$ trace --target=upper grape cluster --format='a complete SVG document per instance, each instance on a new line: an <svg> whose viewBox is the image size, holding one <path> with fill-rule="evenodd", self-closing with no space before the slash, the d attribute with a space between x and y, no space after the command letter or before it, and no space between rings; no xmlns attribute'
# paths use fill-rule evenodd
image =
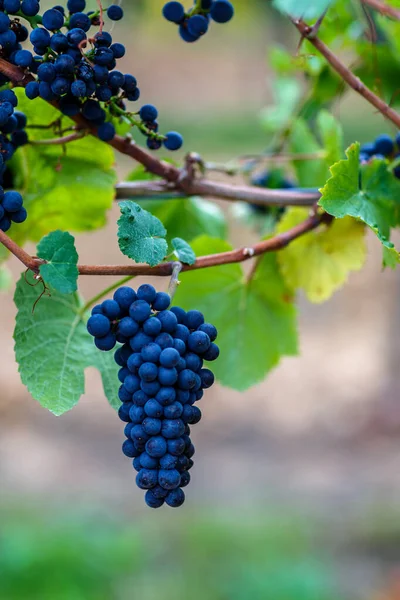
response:
<svg viewBox="0 0 400 600"><path fill-rule="evenodd" d="M19 192L11 190L4 192L2 185L4 176L7 168L7 163L13 156L17 148L27 143L27 135L25 130L26 122L26 116L21 112L15 111L18 101L16 94L10 89L0 90L0 230L6 232L10 227L12 222L21 223L26 220L27 214L26 210L23 206L23 199Z"/></svg>
<svg viewBox="0 0 400 600"><path fill-rule="evenodd" d="M140 93L136 78L132 75L123 73L116 69L117 61L125 55L126 50L123 44L113 41L112 36L101 28L92 38L89 34L90 29L101 26L99 11L86 11L86 0L67 0L67 11L60 4L40 14L40 2L36 0L0 0L0 55L16 65L37 75L37 79L26 86L26 94L29 99L40 97L47 101L58 101L60 110L66 115L72 117L81 113L97 130L98 137L104 141L111 141L116 133L114 120L122 117L137 127L146 136L148 148L156 149L163 144L170 150L178 149L183 143L182 137L175 132L170 132L166 136L159 134L156 118L144 119L139 111L132 113L127 111L125 101L138 101ZM112 22L122 20L124 13L119 5L111 5L105 13ZM33 46L33 52L20 46L28 37ZM21 24L21 18L25 18L33 28L30 34L25 26ZM6 77L1 76L0 84L8 81Z"/></svg>
<svg viewBox="0 0 400 600"><path fill-rule="evenodd" d="M364 144L360 149L360 163L368 162L371 158L375 158L386 159L384 158L393 159L400 156L400 133L398 133L394 140L390 135L386 134L379 135L374 142ZM393 170L394 175L398 178L400 178L400 166L396 166Z"/></svg>
<svg viewBox="0 0 400 600"><path fill-rule="evenodd" d="M201 411L193 404L202 398L204 389L209 388L214 382L214 375L209 369L203 368L203 361L213 361L219 356L219 349L215 342L217 331L215 327L204 322L203 314L195 309L187 312L177 306L170 309L170 298L168 294L156 291L153 286L147 284L139 287L137 293L129 287L121 287L115 292L113 300L107 300L93 309L87 325L89 333L95 337L96 346L103 351L112 349L117 341L123 344L115 353L115 360L120 367L119 378L122 384L119 390L119 397L122 402L119 412L120 419L126 423L125 430L126 439L123 445L124 454L133 459L133 467L138 473L136 479L138 487L146 490L145 501L151 508L157 508L166 503L170 506L177 507L183 504L185 497L183 489L190 481L189 471L193 464L194 447L190 439L190 425L198 423L201 418Z"/></svg>
<svg viewBox="0 0 400 600"><path fill-rule="evenodd" d="M201 0L200 3L196 2L196 5L187 12L181 3L176 1L170 1L165 4L163 8L163 16L169 21L179 25L179 33L182 39L187 42L195 42L208 31L210 19L218 23L226 23L234 16L234 8L229 0Z"/></svg>

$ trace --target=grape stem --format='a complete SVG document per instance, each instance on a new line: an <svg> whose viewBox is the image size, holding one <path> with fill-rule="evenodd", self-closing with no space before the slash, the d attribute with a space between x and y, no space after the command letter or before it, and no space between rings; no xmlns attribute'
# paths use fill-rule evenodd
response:
<svg viewBox="0 0 400 600"><path fill-rule="evenodd" d="M306 220L287 231L248 247L241 248L226 252L199 257L193 265L182 265L182 272L196 270L215 266L242 262L265 253L277 251L283 249L293 241L323 224L329 225L334 218L326 213L318 213L314 210ZM78 265L78 271L80 275L123 276L128 276L132 277L137 275L152 276L172 276L177 262L165 262L153 267L144 264L128 265ZM38 274L40 265L47 261L30 256L3 232L0 230L0 242L29 269Z"/></svg>
<svg viewBox="0 0 400 600"><path fill-rule="evenodd" d="M172 274L168 289L168 292L170 296L171 300L172 300L175 294L180 283L179 278L179 276L183 268L183 264L181 262L177 261L173 263L172 264Z"/></svg>

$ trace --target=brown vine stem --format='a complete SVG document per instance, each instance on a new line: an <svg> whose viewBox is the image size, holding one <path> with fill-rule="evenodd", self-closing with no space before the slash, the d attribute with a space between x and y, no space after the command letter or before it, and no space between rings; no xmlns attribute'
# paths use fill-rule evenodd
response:
<svg viewBox="0 0 400 600"><path fill-rule="evenodd" d="M352 72L326 45L315 33L314 28L308 25L301 20L291 20L302 36L302 37L308 39L313 46L322 54L331 66L351 88L363 97L371 104L384 116L394 123L400 130L400 114L389 106L388 104L375 94L357 77Z"/></svg>
<svg viewBox="0 0 400 600"><path fill-rule="evenodd" d="M311 206L316 203L320 197L318 190L312 191L298 191L287 189L280 190L261 188L254 186L245 186L233 185L201 179L196 179L184 185L185 192L180 191L179 187L167 183L163 181L146 181L122 182L116 185L116 200L130 199L136 197L157 197L158 195L171 194L175 191L181 197L200 195L204 197L213 197L233 201L242 201L263 206L273 205Z"/></svg>
<svg viewBox="0 0 400 600"><path fill-rule="evenodd" d="M37 273L39 268L40 264L43 264L43 260L35 258L31 256L10 238L0 229L0 243L6 248L15 256L29 269Z"/></svg>
<svg viewBox="0 0 400 600"><path fill-rule="evenodd" d="M361 0L362 4L369 6L383 15L400 21L400 10L397 9L387 4L381 0Z"/></svg>
<svg viewBox="0 0 400 600"><path fill-rule="evenodd" d="M193 265L182 265L182 271L190 271L222 265L242 262L265 253L281 250L299 237L315 229L323 223L329 224L333 217L325 213L319 214L313 212L306 220L286 232L280 234L249 247L245 247L222 253L203 256L197 259ZM124 276L169 276L173 275L177 262L166 262L153 267L146 265L78 265L79 275ZM46 261L30 256L4 233L0 230L0 242L28 268L37 273L40 265Z"/></svg>

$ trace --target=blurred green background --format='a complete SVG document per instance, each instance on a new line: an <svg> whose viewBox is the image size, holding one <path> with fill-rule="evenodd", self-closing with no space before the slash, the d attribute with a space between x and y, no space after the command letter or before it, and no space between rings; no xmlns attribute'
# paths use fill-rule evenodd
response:
<svg viewBox="0 0 400 600"><path fill-rule="evenodd" d="M348 286L324 306L311 306L300 299L301 358L287 359L266 382L242 394L216 386L205 398L204 418L194 435L197 450L192 482L187 491L187 501L182 509L153 511L145 508L141 492L136 488L130 463L121 455L122 427L104 399L97 373L88 372L86 396L72 413L58 419L35 404L19 381L11 340L15 310L10 297L1 299L0 426L0 600L121 600L129 597L145 600L400 600L400 486L398 480L400 417L398 371L400 348L398 340L400 282L397 273L380 274L380 251L371 239L367 270L352 277ZM260 112L271 100L273 77L267 63L267 50L277 41L296 51L297 37L291 26L273 12L266 0L235 0L236 17L229 25L214 25L203 41L193 45L182 43L174 26L161 19L162 0L123 0L126 18L112 27L112 34L130 48L120 67L138 77L143 102L154 102L159 108L162 131L177 129L185 135L185 150L199 151L207 160L228 160L239 155L261 152L270 141L260 125ZM344 127L346 140L365 142L381 130L390 131L384 120L352 93L339 100L334 110ZM107 230L78 237L82 262L119 262L115 239L117 209L113 209ZM230 237L237 246L256 235L230 218ZM82 291L91 295L105 286L101 281L82 280ZM132 165L118 156L119 172L128 172Z"/></svg>

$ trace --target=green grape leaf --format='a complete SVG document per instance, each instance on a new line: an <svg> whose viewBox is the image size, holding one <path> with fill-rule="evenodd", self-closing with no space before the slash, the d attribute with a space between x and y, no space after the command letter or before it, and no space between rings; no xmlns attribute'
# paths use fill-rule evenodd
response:
<svg viewBox="0 0 400 600"><path fill-rule="evenodd" d="M91 136L87 136L79 140L63 145L27 145L18 150L10 164L17 188L22 192L29 217L27 221L11 232L13 238L21 244L28 240L38 241L48 233L57 229L75 231L90 231L106 225L106 211L111 208L115 194L116 173L113 169L114 155L112 148L108 145ZM60 118L60 128L67 128L76 125L68 117L60 117L60 112L41 99L28 100L23 91L16 89L19 99L19 109L26 113L31 126L46 125ZM33 127L28 129L30 140L35 141L58 137L52 129L37 129Z"/></svg>
<svg viewBox="0 0 400 600"><path fill-rule="evenodd" d="M325 301L341 286L346 282L350 271L359 270L364 264L366 257L365 228L363 224L349 217L342 219L335 220L328 226L324 225L300 237L278 253L278 262L283 276L288 285L293 289L303 289L309 301L317 303ZM308 215L308 210L301 208L291 208L284 216L278 226L278 232L282 233L304 221Z"/></svg>
<svg viewBox="0 0 400 600"><path fill-rule="evenodd" d="M40 241L37 248L37 256L47 261L47 262L39 267L40 273L45 283L61 293L70 294L77 290L78 268L77 269L78 254L75 248L74 237L67 232L57 230L51 233Z"/></svg>
<svg viewBox="0 0 400 600"><path fill-rule="evenodd" d="M38 287L30 286L23 275L17 285L14 299L18 310L14 334L16 358L22 380L35 400L56 415L60 415L72 408L84 392L84 369L89 366L95 366L101 372L104 389L112 406L116 408L118 404L116 396L119 387L117 373L119 368L114 364L113 353L101 353L94 345L93 340L86 330L85 316L81 314L81 303L78 294L65 295L55 291L50 297L44 296L37 304L33 313L32 308L39 295Z"/></svg>
<svg viewBox="0 0 400 600"><path fill-rule="evenodd" d="M137 262L143 262L153 266L159 264L165 257L167 253L168 247L165 237L167 232L160 220L134 202L128 201L119 202L121 212L121 216L118 222L118 236L119 246L123 254Z"/></svg>
<svg viewBox="0 0 400 600"><path fill-rule="evenodd" d="M270 253L263 256L252 279L247 283L242 269L238 264L224 265L201 270L185 272L180 275L181 282L173 302L187 309L197 309L203 312L206 320L214 324L219 332L217 342L221 350L220 358L210 365L217 378L223 385L239 390L244 390L263 380L268 372L277 365L282 355L293 355L297 353L296 310L292 303L292 295L280 275L275 254ZM231 246L226 242L206 236L201 236L191 243L197 256L230 250Z"/></svg>
<svg viewBox="0 0 400 600"><path fill-rule="evenodd" d="M400 255L398 251L393 247L383 246L383 267L389 267L393 269L395 269L400 262Z"/></svg>
<svg viewBox="0 0 400 600"><path fill-rule="evenodd" d="M190 265L194 264L196 260L196 256L193 250L189 244L184 240L180 238L173 238L171 242L178 260L182 262Z"/></svg>
<svg viewBox="0 0 400 600"><path fill-rule="evenodd" d="M171 246L171 240L176 237L180 237L189 241L203 234L218 238L225 238L227 234L227 228L224 214L220 207L214 203L199 197L192 197L180 199L156 200L148 199L139 201L140 205L161 220L167 230L167 241ZM139 165L127 178L128 181L150 180L156 178L143 168L143 166Z"/></svg>
<svg viewBox="0 0 400 600"><path fill-rule="evenodd" d="M276 132L282 129L291 119L295 110L301 95L301 87L299 83L296 79L287 77L281 77L274 81L273 86L274 104L263 109L261 113L261 123L268 132Z"/></svg>
<svg viewBox="0 0 400 600"><path fill-rule="evenodd" d="M273 0L273 5L280 11L285 14L288 14L292 17L297 18L301 18L306 20L318 18L334 3L334 0L315 0L311 2L308 0Z"/></svg>
<svg viewBox="0 0 400 600"><path fill-rule="evenodd" d="M346 216L352 216L362 221L374 231L382 243L390 248L392 245L389 241L391 228L397 224L399 220L400 194L400 184L393 176L387 167L386 161L376 159L361 168L361 186L360 184L359 143L354 143L346 151L347 158L335 163L330 170L332 175L321 190L320 206L328 213L338 218Z"/></svg>

